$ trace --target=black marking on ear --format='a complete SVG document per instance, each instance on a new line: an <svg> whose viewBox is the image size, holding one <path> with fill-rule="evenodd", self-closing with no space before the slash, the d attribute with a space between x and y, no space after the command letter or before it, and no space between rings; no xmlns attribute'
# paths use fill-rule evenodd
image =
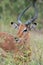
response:
<svg viewBox="0 0 43 65"><path fill-rule="evenodd" d="M13 25L13 22L11 22L11 25Z"/></svg>
<svg viewBox="0 0 43 65"><path fill-rule="evenodd" d="M34 23L34 25L37 25L37 23Z"/></svg>

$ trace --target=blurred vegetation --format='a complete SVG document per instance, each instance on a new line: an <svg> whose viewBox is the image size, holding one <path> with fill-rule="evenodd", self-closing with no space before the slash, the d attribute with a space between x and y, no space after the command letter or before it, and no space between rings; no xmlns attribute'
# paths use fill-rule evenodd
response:
<svg viewBox="0 0 43 65"><path fill-rule="evenodd" d="M18 55L17 58L14 59L13 57L13 53L8 52L7 54L7 58L2 57L0 53L0 65L39 65L43 65L43 51L42 53L43 49L43 34L40 34L39 31L37 35L37 32L34 33L31 33L31 46L33 54L32 55L32 59L30 63L27 61L29 61L28 56L24 57L25 56L21 57ZM17 22L17 18L20 13L21 13L23 9L27 7L30 3L31 1L32 3L32 0L28 1L30 0L0 0L0 31L8 32L13 34L14 36L16 34L16 30L13 29L9 26L11 21ZM38 19L36 21L38 24L37 28L40 29L42 29L43 27L43 0L37 0L38 14ZM34 15L34 9L32 7L28 10L27 11L22 18L23 23L24 22L29 19ZM25 51L26 56L28 52L29 51ZM0 50L1 52L1 48ZM39 35L40 35L40 36L39 37ZM34 37L35 37L35 38L34 39ZM23 50L22 49L22 51L23 51ZM24 64L24 63L25 63L26 64Z"/></svg>
<svg viewBox="0 0 43 65"><path fill-rule="evenodd" d="M17 23L17 18L20 13L21 13L23 9L27 7L30 3L31 1L32 3L32 0L28 1L30 0L21 0L23 1L19 0L0 0L0 22L4 22L2 23L7 24L11 22L9 21L16 21ZM42 0L38 0L37 3L38 9L38 13L39 15L37 21L39 25L38 26L39 29L43 27L42 22L43 24L43 1ZM33 8L32 8L26 12L22 18L22 21L26 21L27 20L33 16L34 12Z"/></svg>

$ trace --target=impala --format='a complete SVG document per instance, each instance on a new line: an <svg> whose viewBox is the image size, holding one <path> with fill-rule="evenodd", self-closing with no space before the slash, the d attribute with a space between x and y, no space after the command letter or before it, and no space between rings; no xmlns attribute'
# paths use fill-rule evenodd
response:
<svg viewBox="0 0 43 65"><path fill-rule="evenodd" d="M9 51L13 50L14 52L18 52L19 49L18 48L19 44L21 46L25 45L25 50L28 49L29 49L30 53L29 52L29 57L31 54L30 43L29 43L30 31L29 33L31 26L31 24L37 24L34 22L37 18L37 14L38 14L37 10L36 3L35 3L31 4L31 5L24 9L22 13L18 16L18 24L17 24L13 22L11 22L11 26L13 26L13 27L18 29L18 31L16 37L13 36L6 33L0 33L0 39L1 37L4 38L3 42L0 42L0 47L4 49L5 51ZM21 21L21 18L23 15L27 10L27 9L31 7L32 4L33 6L35 10L35 13L34 18L33 16L30 20L26 21L27 22L23 24ZM21 50L20 49L20 51L21 51Z"/></svg>
<svg viewBox="0 0 43 65"><path fill-rule="evenodd" d="M30 34L31 24L35 25L38 24L34 21L37 19L38 13L35 1L33 2L33 6L35 10L34 18L33 16L30 20L26 21L27 22L23 24L21 21L21 18L25 12L26 12L29 7L30 9L30 7L32 4L23 10L23 11L18 17L18 24L17 24L13 22L11 22L12 27L18 30L16 37L14 39L16 40L16 44L17 44L21 45L19 44L24 45L22 44L26 45L26 48L29 48L29 52L30 50L31 52L29 40ZM30 51L30 56L31 54L31 53Z"/></svg>

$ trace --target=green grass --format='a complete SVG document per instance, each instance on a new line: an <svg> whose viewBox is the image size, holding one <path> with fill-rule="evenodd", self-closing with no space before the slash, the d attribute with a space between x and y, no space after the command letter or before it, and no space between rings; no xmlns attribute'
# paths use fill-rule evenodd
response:
<svg viewBox="0 0 43 65"><path fill-rule="evenodd" d="M43 34L42 34L39 32L33 32L35 31L31 32L31 38L30 42L31 40L31 45L33 53L32 56L33 62L37 63L36 64L37 65L43 65ZM34 64L34 65L35 65L35 64Z"/></svg>

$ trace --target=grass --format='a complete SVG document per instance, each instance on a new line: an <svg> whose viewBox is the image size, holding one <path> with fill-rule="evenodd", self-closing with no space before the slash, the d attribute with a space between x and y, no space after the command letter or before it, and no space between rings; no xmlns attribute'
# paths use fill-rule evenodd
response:
<svg viewBox="0 0 43 65"><path fill-rule="evenodd" d="M43 59L43 51L42 53L43 49L43 34L42 34L38 32L32 32L31 35L31 41L30 39L31 43L32 50L33 52L32 57L35 62L36 63L38 63L35 65L43 65L43 61L42 63Z"/></svg>
<svg viewBox="0 0 43 65"><path fill-rule="evenodd" d="M29 59L27 53L28 55L28 51L25 51L25 53L26 57L22 56L24 57L17 55L15 58L14 60L13 54L14 56L13 52L8 52L7 54L7 58L3 57L1 54L1 52L0 53L0 65L43 65L43 34L39 33L41 32L36 32L32 31L30 33L30 41L32 52L31 61L29 63ZM10 34L13 34L15 36L16 32L17 31L13 29L10 25L11 24L5 25L3 23L1 24L0 22L0 32L6 32ZM0 47L0 51L1 51L3 51L1 49ZM22 50L24 53L23 49Z"/></svg>

